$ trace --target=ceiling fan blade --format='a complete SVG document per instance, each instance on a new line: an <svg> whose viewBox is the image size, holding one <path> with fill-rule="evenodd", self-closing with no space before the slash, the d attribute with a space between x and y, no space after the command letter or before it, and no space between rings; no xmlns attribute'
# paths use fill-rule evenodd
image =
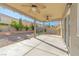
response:
<svg viewBox="0 0 79 59"><path fill-rule="evenodd" d="M37 7L37 11L35 12L40 13L40 11Z"/></svg>
<svg viewBox="0 0 79 59"><path fill-rule="evenodd" d="M42 4L39 3L37 4L36 4L38 8L43 9L47 7L41 3Z"/></svg>
<svg viewBox="0 0 79 59"><path fill-rule="evenodd" d="M32 7L32 4L28 3L24 4L26 3L22 4L21 6L28 7Z"/></svg>
<svg viewBox="0 0 79 59"><path fill-rule="evenodd" d="M31 9L30 11L32 11L32 9L34 6L37 10L35 11L38 13L40 13L40 9L42 9L46 8L43 4L35 3L28 3L27 4L23 4L21 5L27 7L31 7Z"/></svg>
<svg viewBox="0 0 79 59"><path fill-rule="evenodd" d="M46 8L46 6L42 4L38 3L25 3L27 4L22 4L22 6L31 7L36 7L40 9L42 9Z"/></svg>

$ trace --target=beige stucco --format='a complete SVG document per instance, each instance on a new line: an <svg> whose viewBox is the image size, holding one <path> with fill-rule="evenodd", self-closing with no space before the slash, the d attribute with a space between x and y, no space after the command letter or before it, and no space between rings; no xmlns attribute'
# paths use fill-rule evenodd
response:
<svg viewBox="0 0 79 59"><path fill-rule="evenodd" d="M77 3L73 4L72 5L70 15L70 55L74 55L77 56L75 55L79 56L79 37L77 35L77 20L79 20L78 17L77 19L79 12L78 14L79 8L78 9L79 5L79 4L75 4Z"/></svg>
<svg viewBox="0 0 79 59"><path fill-rule="evenodd" d="M12 19L13 20L18 21L18 20L12 17L5 15L0 13L0 19L1 19L0 23L9 24L11 24Z"/></svg>

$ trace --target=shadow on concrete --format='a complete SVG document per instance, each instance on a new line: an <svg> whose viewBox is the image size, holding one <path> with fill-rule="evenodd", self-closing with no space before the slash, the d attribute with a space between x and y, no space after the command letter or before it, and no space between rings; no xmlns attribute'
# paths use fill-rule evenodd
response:
<svg viewBox="0 0 79 59"><path fill-rule="evenodd" d="M58 47L54 45L44 41L36 37L35 38L40 41L53 47L64 52L68 54L68 51L65 51L65 50Z"/></svg>

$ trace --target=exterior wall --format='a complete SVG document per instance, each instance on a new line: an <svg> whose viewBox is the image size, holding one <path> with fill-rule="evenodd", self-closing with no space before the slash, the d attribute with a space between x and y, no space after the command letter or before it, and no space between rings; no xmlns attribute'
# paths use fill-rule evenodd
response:
<svg viewBox="0 0 79 59"><path fill-rule="evenodd" d="M33 24L30 22L26 22L22 21L22 23L25 27L26 25L29 26Z"/></svg>
<svg viewBox="0 0 79 59"><path fill-rule="evenodd" d="M79 11L79 8L78 7L79 7L79 4L74 4L74 2L71 7L71 12L70 12L70 47L69 50L70 50L70 55L79 56L79 37L77 36L77 20L79 20L79 16L78 15L79 15L79 12L78 12ZM78 13L78 14L77 13ZM78 18L77 18L78 17Z"/></svg>
<svg viewBox="0 0 79 59"><path fill-rule="evenodd" d="M15 29L13 27L9 26L10 23L11 25L12 20L16 21L17 23L19 20L8 16L3 14L0 14L0 23L7 24L9 24L7 25L0 25L0 32L11 31L15 31ZM22 21L22 23L25 27L26 25L29 26L33 24L29 22Z"/></svg>
<svg viewBox="0 0 79 59"><path fill-rule="evenodd" d="M79 11L77 12L77 36L79 36ZM79 3L77 9L79 10L79 5Z"/></svg>
<svg viewBox="0 0 79 59"><path fill-rule="evenodd" d="M70 41L69 43L70 39L70 14L71 8L69 8L65 10L66 13L64 17L61 21L62 27L62 31L61 35L62 33L62 38L63 38L68 50L68 53L70 53L70 49L69 51L70 47L69 49L70 45L69 47L70 43L69 45Z"/></svg>
<svg viewBox="0 0 79 59"><path fill-rule="evenodd" d="M11 23L12 20L19 21L14 18L7 16L3 14L0 14L0 23L8 24L12 24Z"/></svg>
<svg viewBox="0 0 79 59"><path fill-rule="evenodd" d="M10 22L13 20L14 20L18 22L18 20L16 20L16 19L3 14L0 14L0 23L7 24L9 24L7 25L0 25L0 32L6 32L10 30L14 31L12 30L15 30L13 28L8 25L12 23Z"/></svg>
<svg viewBox="0 0 79 59"><path fill-rule="evenodd" d="M12 19L13 20L18 22L18 19L10 17L6 15L2 14L0 14L0 23L9 24L11 24ZM22 21L23 23L23 25L25 25L29 26L33 23Z"/></svg>

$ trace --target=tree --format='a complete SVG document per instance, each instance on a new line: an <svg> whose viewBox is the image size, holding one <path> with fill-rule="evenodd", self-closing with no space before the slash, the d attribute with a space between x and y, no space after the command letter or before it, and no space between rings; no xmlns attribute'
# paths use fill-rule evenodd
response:
<svg viewBox="0 0 79 59"><path fill-rule="evenodd" d="M34 30L34 25L31 25L32 30Z"/></svg>
<svg viewBox="0 0 79 59"><path fill-rule="evenodd" d="M11 25L13 27L18 31L18 30L22 30L24 27L22 23L22 19L20 19L19 22L15 22L17 21L12 20Z"/></svg>
<svg viewBox="0 0 79 59"><path fill-rule="evenodd" d="M24 27L26 31L29 29L27 25Z"/></svg>
<svg viewBox="0 0 79 59"><path fill-rule="evenodd" d="M19 30L19 26L20 26L18 22L14 21L12 21L11 24L12 28L13 27L18 31Z"/></svg>
<svg viewBox="0 0 79 59"><path fill-rule="evenodd" d="M29 30L34 30L34 26L32 25L30 25L29 28Z"/></svg>
<svg viewBox="0 0 79 59"><path fill-rule="evenodd" d="M34 30L34 26L32 24L30 27L31 30Z"/></svg>
<svg viewBox="0 0 79 59"><path fill-rule="evenodd" d="M19 19L19 30L22 30L23 28L24 27L22 23L22 19Z"/></svg>

